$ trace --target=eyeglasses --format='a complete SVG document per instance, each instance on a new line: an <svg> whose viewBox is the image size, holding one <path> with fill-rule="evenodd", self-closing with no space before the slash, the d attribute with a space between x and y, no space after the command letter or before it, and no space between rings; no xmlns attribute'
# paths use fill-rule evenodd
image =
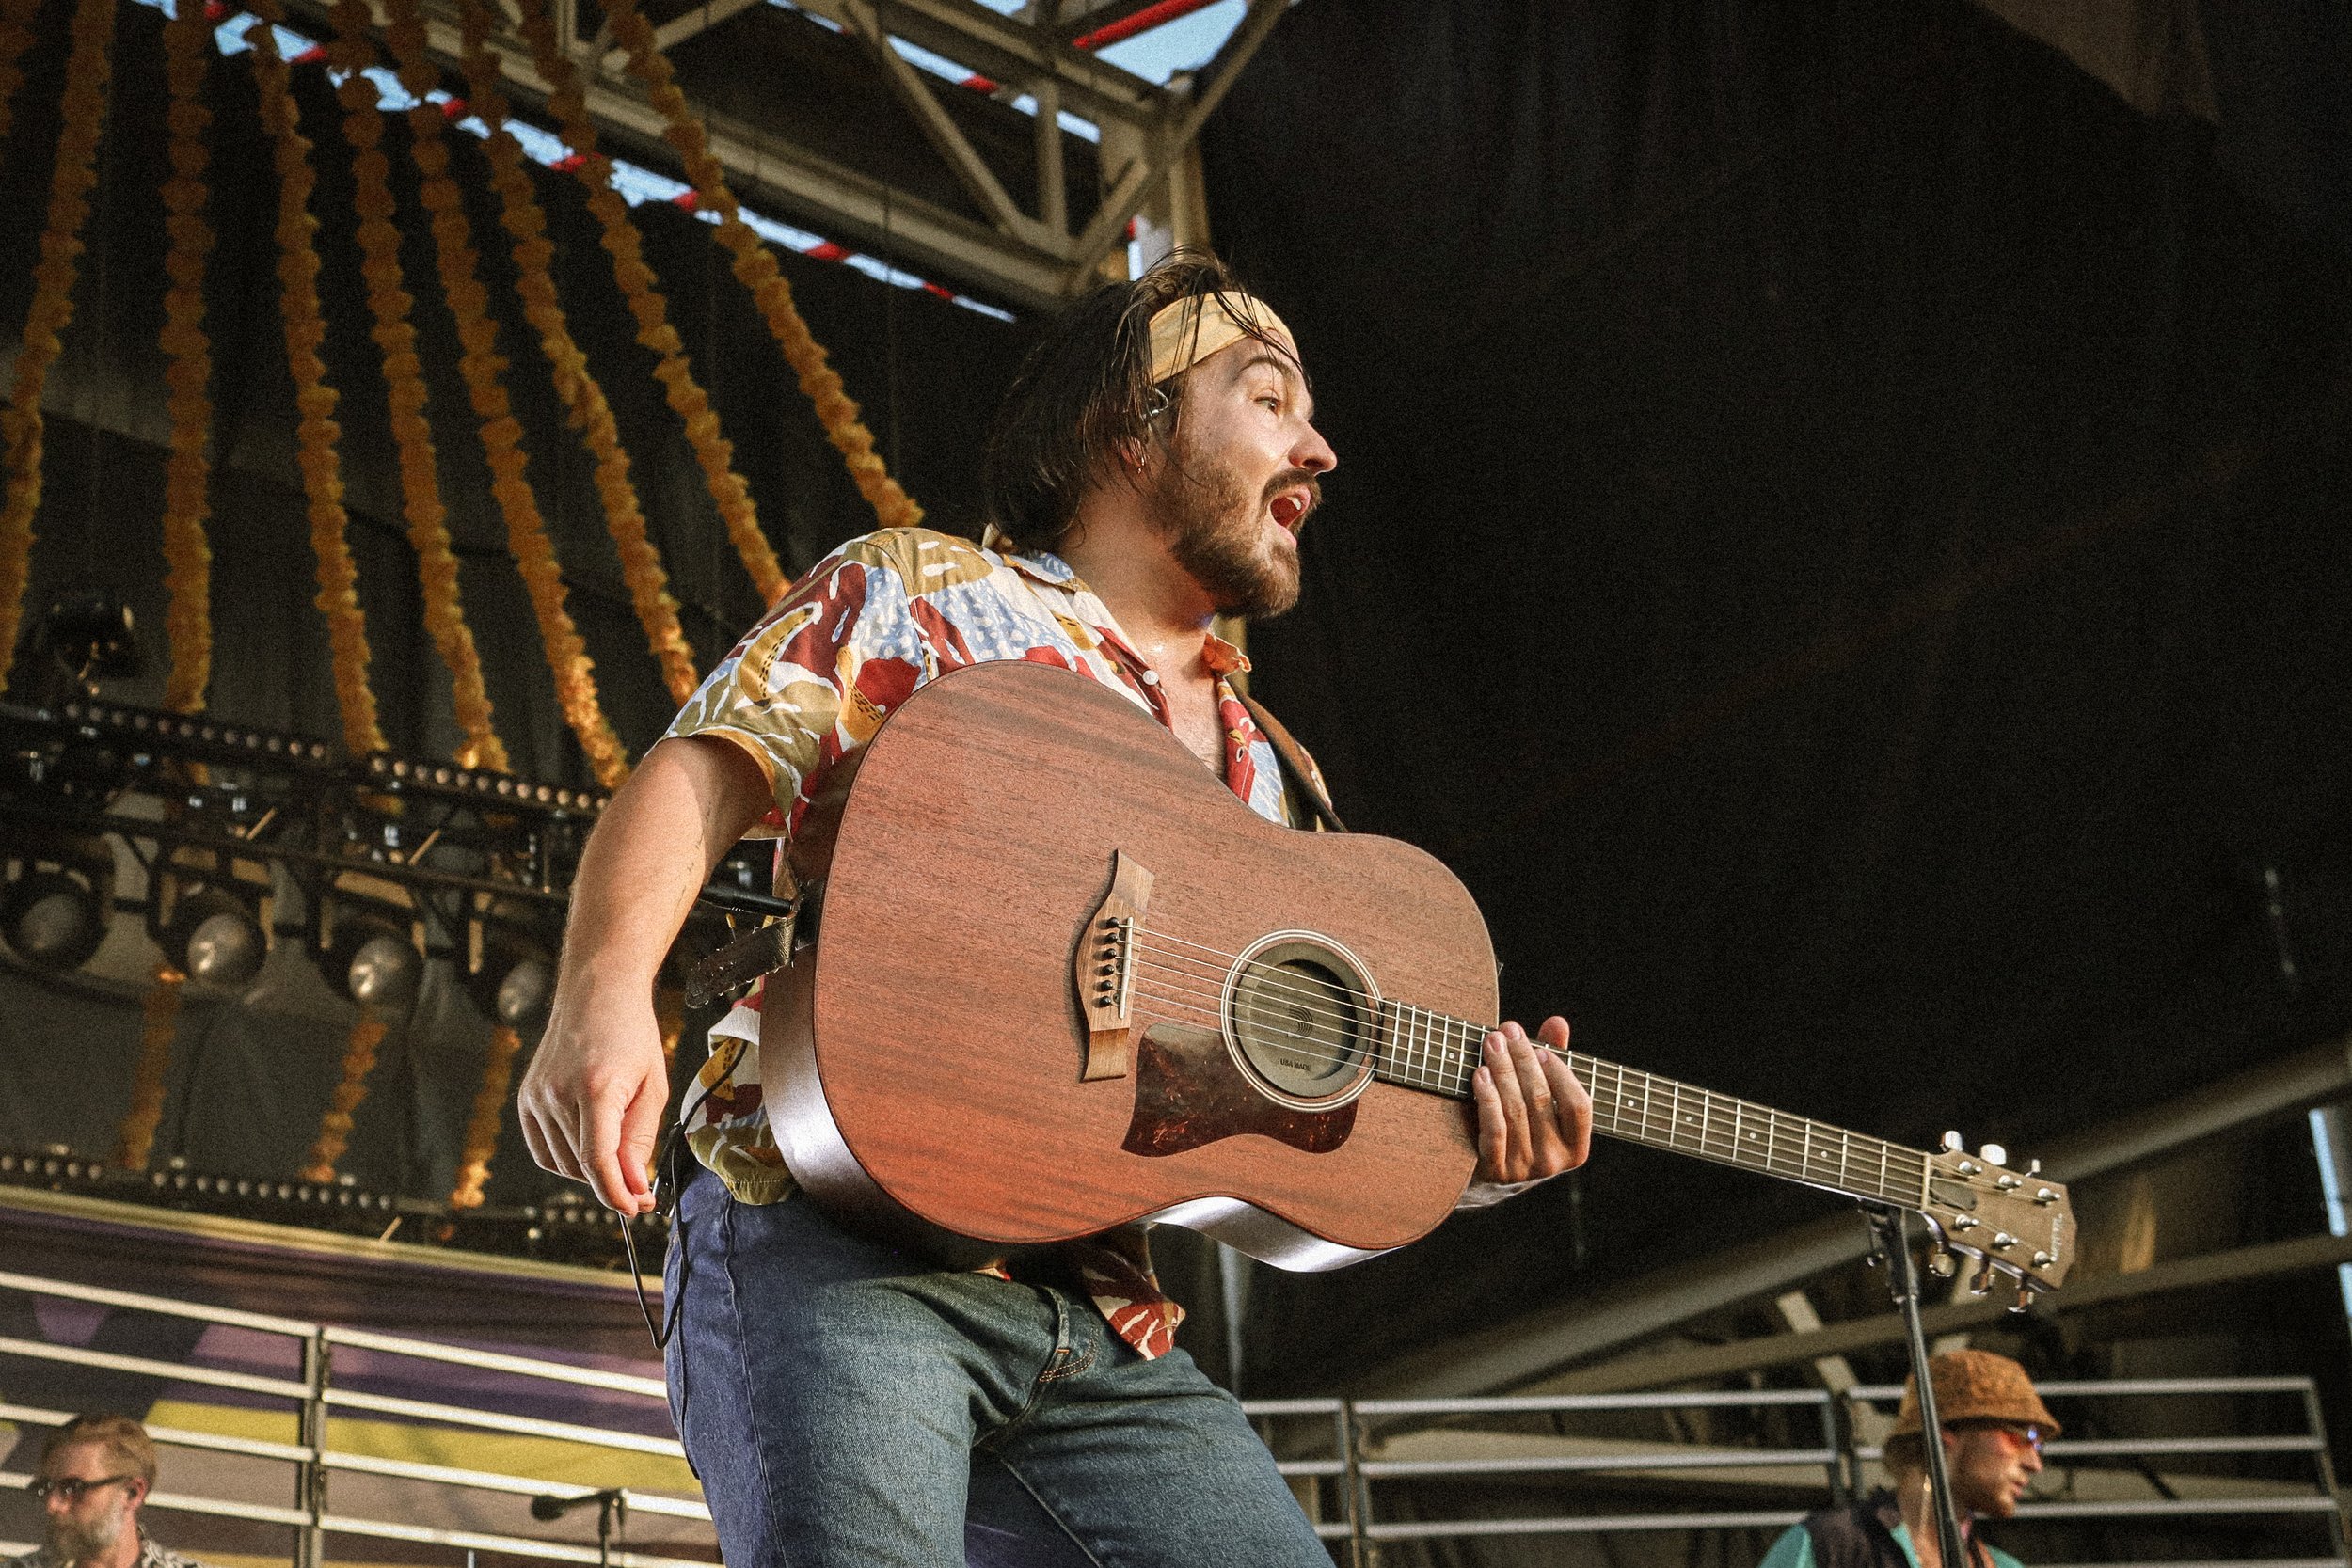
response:
<svg viewBox="0 0 2352 1568"><path fill-rule="evenodd" d="M138 1478L129 1475L117 1475L108 1477L86 1480L75 1478L40 1479L30 1483L26 1489L36 1499L44 1500L54 1494L60 1497L70 1505L77 1504L88 1494L103 1487L130 1481Z"/></svg>

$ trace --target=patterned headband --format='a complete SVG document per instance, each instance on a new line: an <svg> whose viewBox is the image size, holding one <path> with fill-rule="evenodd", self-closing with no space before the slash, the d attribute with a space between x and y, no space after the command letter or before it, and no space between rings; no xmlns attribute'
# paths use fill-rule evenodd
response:
<svg viewBox="0 0 2352 1568"><path fill-rule="evenodd" d="M1149 326L1152 385L1165 383L1245 337L1270 337L1295 359L1295 339L1281 319L1264 303L1248 294L1221 292L1211 294L1187 296L1164 308L1152 317ZM1204 309L1213 302L1215 310Z"/></svg>

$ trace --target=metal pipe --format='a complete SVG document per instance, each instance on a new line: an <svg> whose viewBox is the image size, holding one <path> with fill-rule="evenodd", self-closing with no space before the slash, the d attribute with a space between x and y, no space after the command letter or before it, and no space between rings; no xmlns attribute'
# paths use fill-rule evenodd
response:
<svg viewBox="0 0 2352 1568"><path fill-rule="evenodd" d="M325 1331L329 1342L376 1352L633 1394L667 1401L667 1389L663 1379L607 1371L570 1364L401 1338L378 1333L329 1327Z"/></svg>
<svg viewBox="0 0 2352 1568"><path fill-rule="evenodd" d="M331 1406L413 1417L516 1434L538 1435L584 1444L674 1458L684 1458L683 1447L675 1439L653 1438L575 1424L480 1410L449 1404L330 1388L326 1393L326 1402Z"/></svg>

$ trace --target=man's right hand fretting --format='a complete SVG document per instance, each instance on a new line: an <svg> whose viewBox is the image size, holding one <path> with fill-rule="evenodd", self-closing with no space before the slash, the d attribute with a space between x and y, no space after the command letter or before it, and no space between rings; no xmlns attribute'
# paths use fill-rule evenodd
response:
<svg viewBox="0 0 2352 1568"><path fill-rule="evenodd" d="M750 829L770 802L766 780L749 753L724 739L668 739L654 747L604 810L584 849L571 890L572 906L551 1017L519 1092L520 1126L532 1159L546 1170L592 1184L601 1201L625 1216L644 1213L654 1206L649 1171L668 1096L667 1071L653 999L654 976L713 864Z"/></svg>
<svg viewBox="0 0 2352 1568"><path fill-rule="evenodd" d="M649 997L580 1000L568 1007L561 998L522 1084L518 1108L523 1137L535 1164L561 1176L592 1184L601 1201L624 1216L647 1213L655 1205L648 1173L668 1097L668 1079L657 1019Z"/></svg>

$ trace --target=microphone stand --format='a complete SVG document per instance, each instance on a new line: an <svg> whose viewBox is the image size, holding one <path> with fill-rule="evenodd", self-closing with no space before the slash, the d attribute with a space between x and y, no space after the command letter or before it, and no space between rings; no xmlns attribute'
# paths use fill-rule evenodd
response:
<svg viewBox="0 0 2352 1568"><path fill-rule="evenodd" d="M1971 1560L1965 1555L1954 1508L1929 1363L1930 1358L1921 1318L1919 1276L1916 1262L1908 1245L1908 1211L1866 1203L1862 1206L1880 1256L1887 1259L1890 1291L1903 1315L1909 1354L1922 1420L1921 1437L1942 1568L1972 1568Z"/></svg>
<svg viewBox="0 0 2352 1568"><path fill-rule="evenodd" d="M572 1496L546 1495L532 1497L530 1510L533 1517L545 1521L552 1521L592 1502L598 1507L597 1537L599 1568L612 1568L615 1533L627 1522L628 1496L625 1488L612 1488L596 1492Z"/></svg>

